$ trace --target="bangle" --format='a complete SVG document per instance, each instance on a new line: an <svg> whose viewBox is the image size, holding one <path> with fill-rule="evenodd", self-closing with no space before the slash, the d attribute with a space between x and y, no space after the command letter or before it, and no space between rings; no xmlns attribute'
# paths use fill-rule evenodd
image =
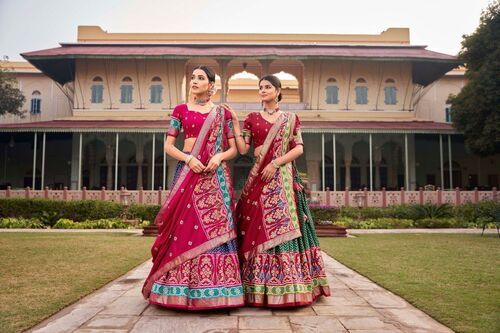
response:
<svg viewBox="0 0 500 333"><path fill-rule="evenodd" d="M272 166L276 168L277 170L280 166L275 162L274 158L271 162Z"/></svg>
<svg viewBox="0 0 500 333"><path fill-rule="evenodd" d="M187 166L193 157L193 155L189 154L185 159L185 163Z"/></svg>

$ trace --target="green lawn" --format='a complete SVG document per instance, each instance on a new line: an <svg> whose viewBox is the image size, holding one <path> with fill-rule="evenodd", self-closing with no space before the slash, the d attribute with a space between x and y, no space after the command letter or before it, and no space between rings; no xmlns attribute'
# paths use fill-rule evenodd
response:
<svg viewBox="0 0 500 333"><path fill-rule="evenodd" d="M0 233L0 332L18 332L33 326L54 313L123 274L144 261L150 256L149 248L154 239L123 234L96 233Z"/></svg>
<svg viewBox="0 0 500 333"><path fill-rule="evenodd" d="M458 332L500 332L500 240L496 234L483 236L477 235L432 234L394 234L372 235L360 235L355 238L321 238L322 249L344 264L404 298L436 319Z"/></svg>

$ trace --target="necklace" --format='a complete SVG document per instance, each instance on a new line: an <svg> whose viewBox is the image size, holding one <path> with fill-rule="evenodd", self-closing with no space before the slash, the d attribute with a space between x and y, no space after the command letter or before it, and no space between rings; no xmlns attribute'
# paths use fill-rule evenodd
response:
<svg viewBox="0 0 500 333"><path fill-rule="evenodd" d="M263 111L269 115L273 115L274 114L280 110L278 106L275 109L271 110L269 110L265 108L264 109Z"/></svg>
<svg viewBox="0 0 500 333"><path fill-rule="evenodd" d="M206 100L200 99L196 99L195 97L194 102L194 104L198 105L203 106L210 102L210 98L204 99Z"/></svg>

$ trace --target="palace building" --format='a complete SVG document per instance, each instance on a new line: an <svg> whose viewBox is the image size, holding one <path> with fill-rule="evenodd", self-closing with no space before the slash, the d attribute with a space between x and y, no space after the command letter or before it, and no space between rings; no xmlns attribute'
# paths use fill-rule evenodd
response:
<svg viewBox="0 0 500 333"><path fill-rule="evenodd" d="M1 64L17 81L26 98L26 118L3 116L0 120L0 188L69 189L137 189L154 190L169 188L177 162L162 152L171 112L176 105L186 101L190 74L195 66L205 63L216 71L218 88L215 101L230 104L242 121L247 113L261 108L258 96L258 78L264 74L275 74L282 79L284 100L279 104L282 110L296 113L300 116L306 152L297 162L298 169L306 174L312 191L361 189L366 187L369 191L406 189L410 191L427 186L445 189L490 189L499 185L499 154L485 159L470 155L465 149L463 135L452 128L448 95L458 93L465 83L464 69L455 56L434 52L422 45L410 45L409 28L390 28L378 35L295 34L230 34L109 33L96 26L80 26L76 43L61 43L59 47L22 53L27 62L8 62ZM253 162L251 155L237 157L231 162L236 189L240 189Z"/></svg>

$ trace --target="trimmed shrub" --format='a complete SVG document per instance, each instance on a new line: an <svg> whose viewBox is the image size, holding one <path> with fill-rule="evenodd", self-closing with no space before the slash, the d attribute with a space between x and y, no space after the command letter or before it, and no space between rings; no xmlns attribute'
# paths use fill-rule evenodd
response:
<svg viewBox="0 0 500 333"><path fill-rule="evenodd" d="M0 218L0 228L6 228L10 229L15 228L26 228L41 229L45 228L44 224L37 219L14 218L13 218Z"/></svg>
<svg viewBox="0 0 500 333"><path fill-rule="evenodd" d="M129 217L133 219L137 219L141 221L154 221L161 207L160 205L147 205L131 204L128 210L128 213Z"/></svg>
<svg viewBox="0 0 500 333"><path fill-rule="evenodd" d="M41 199L4 198L0 200L0 217L12 217L39 218L48 225L54 224L60 218L67 218L76 221L95 220L105 218L115 218L121 215L123 210L123 206L117 203L97 200L73 201L64 201Z"/></svg>
<svg viewBox="0 0 500 333"><path fill-rule="evenodd" d="M452 207L448 204L434 205L436 204L426 204L422 205L411 205L414 212L414 220L423 219L432 219L447 218L452 217Z"/></svg>
<svg viewBox="0 0 500 333"><path fill-rule="evenodd" d="M311 206L310 209L312 216L314 222L325 221L335 221L339 215L340 211L340 210L332 206Z"/></svg>
<svg viewBox="0 0 500 333"><path fill-rule="evenodd" d="M454 218L423 218L425 219L416 220L414 223L415 227L420 228L454 228L459 227L459 225L458 221Z"/></svg>
<svg viewBox="0 0 500 333"><path fill-rule="evenodd" d="M453 212L455 217L464 223L473 223L478 226L482 226L485 221L494 222L500 212L500 202L488 200L489 201L483 201L476 204L472 203L467 203L453 207Z"/></svg>
<svg viewBox="0 0 500 333"><path fill-rule="evenodd" d="M130 226L119 219L109 219L89 220L81 222L75 222L69 219L61 219L52 227L55 229L126 229Z"/></svg>
<svg viewBox="0 0 500 333"><path fill-rule="evenodd" d="M388 218L380 218L376 219L371 219L360 221L359 226L360 229L404 229L413 227L413 221L408 219Z"/></svg>
<svg viewBox="0 0 500 333"><path fill-rule="evenodd" d="M399 229L406 228L413 228L413 221L408 219L388 218L367 219L357 220L347 217L341 217L333 223L336 225L342 226L351 229L391 229L395 228Z"/></svg>

